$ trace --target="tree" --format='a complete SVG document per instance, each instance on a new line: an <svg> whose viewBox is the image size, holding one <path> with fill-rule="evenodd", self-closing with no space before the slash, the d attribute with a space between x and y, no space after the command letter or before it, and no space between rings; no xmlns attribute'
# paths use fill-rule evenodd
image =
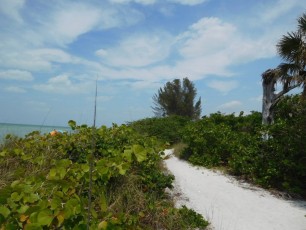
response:
<svg viewBox="0 0 306 230"><path fill-rule="evenodd" d="M194 101L197 94L196 90L193 83L187 78L183 78L182 85L180 79L176 79L171 82L167 82L164 87L159 89L157 95L156 93L153 97L154 106L152 107L154 114L158 117L163 117L173 115L177 115L191 118L192 119L199 119L201 112L201 97L194 105Z"/></svg>
<svg viewBox="0 0 306 230"><path fill-rule="evenodd" d="M302 95L306 100L306 30L306 14L303 14L298 20L298 31L289 33L283 36L277 45L277 49L279 54L286 62L280 64L277 68L272 70L270 69L266 71L262 74L263 97L262 112L262 124L272 124L274 121L274 111L275 107L283 97L287 93L293 89L297 87L303 87L303 91ZM282 87L281 91L275 94L275 86L277 83L281 83Z"/></svg>
<svg viewBox="0 0 306 230"><path fill-rule="evenodd" d="M262 106L262 123L266 125L272 124L274 121L274 111L276 106L285 94L287 93L291 90L299 86L299 84L292 84L292 78L288 77L287 79L283 78L282 83L282 87L283 86L282 90L277 93L275 93L275 86L278 81L280 81L280 75L281 77L280 71L282 70L278 69L269 69L262 74L263 97Z"/></svg>
<svg viewBox="0 0 306 230"><path fill-rule="evenodd" d="M277 49L279 54L286 62L279 65L278 67L280 70L280 75L281 79L286 81L286 79L291 78L291 82L293 82L298 85L303 87L303 94L302 94L305 99L306 95L306 12L298 19L298 31L289 33L286 35L284 35L277 45Z"/></svg>

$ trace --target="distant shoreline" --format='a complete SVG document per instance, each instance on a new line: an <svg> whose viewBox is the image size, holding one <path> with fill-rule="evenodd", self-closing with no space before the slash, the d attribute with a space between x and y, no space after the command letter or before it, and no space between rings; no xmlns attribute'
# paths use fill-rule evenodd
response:
<svg viewBox="0 0 306 230"><path fill-rule="evenodd" d="M0 122L0 125L5 125L20 126L26 126L41 127L49 127L53 128L51 127L66 128L66 129L71 127L68 126L54 125L42 125L28 124L12 123L8 123Z"/></svg>

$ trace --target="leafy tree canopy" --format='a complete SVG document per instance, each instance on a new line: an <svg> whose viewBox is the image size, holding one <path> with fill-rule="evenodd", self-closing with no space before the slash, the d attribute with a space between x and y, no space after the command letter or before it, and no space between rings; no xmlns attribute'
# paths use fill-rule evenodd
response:
<svg viewBox="0 0 306 230"><path fill-rule="evenodd" d="M164 87L159 89L157 93L153 96L154 106L152 107L154 114L158 117L163 117L173 115L188 117L192 119L199 119L201 112L201 97L195 104L195 98L197 94L196 89L194 85L188 78L184 78L181 83L180 79L176 79L171 82L167 82Z"/></svg>

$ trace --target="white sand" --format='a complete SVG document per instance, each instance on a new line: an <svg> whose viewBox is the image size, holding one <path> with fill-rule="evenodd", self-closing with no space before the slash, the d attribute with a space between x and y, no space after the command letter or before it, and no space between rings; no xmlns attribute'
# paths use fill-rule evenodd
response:
<svg viewBox="0 0 306 230"><path fill-rule="evenodd" d="M184 204L188 207L193 209L204 216L212 224L212 229L219 230L300 230L306 230L306 202L302 201L290 201L277 198L266 191L248 184L239 182L231 177L218 172L213 172L202 167L195 167L179 159L172 155L172 150L166 150L165 154L171 156L164 161L168 169L175 177L175 192L180 195L177 201L180 205Z"/></svg>

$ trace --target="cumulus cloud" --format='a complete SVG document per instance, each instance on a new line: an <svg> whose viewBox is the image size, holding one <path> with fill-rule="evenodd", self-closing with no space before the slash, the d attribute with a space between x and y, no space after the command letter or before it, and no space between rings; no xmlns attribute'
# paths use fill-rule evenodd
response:
<svg viewBox="0 0 306 230"><path fill-rule="evenodd" d="M20 14L20 11L24 5L25 1L26 0L8 0L10 1L4 0L0 0L0 12L7 16L8 17L19 23L22 23L23 21L23 20Z"/></svg>
<svg viewBox="0 0 306 230"><path fill-rule="evenodd" d="M109 0L109 2L114 3L118 3L123 4L132 3L132 2L145 5L149 5L154 4L160 1L160 2L165 1L165 0L113 0ZM205 2L210 1L208 0L166 0L171 3L175 3L184 5L188 5L192 6L204 3Z"/></svg>
<svg viewBox="0 0 306 230"><path fill-rule="evenodd" d="M126 38L119 42L119 44L112 48L105 49L101 49L96 51L96 55L100 57L102 62L108 65L119 67L140 67L149 65L164 60L169 54L171 47L172 37L168 34L164 32L159 33L149 34L135 34Z"/></svg>
<svg viewBox="0 0 306 230"><path fill-rule="evenodd" d="M34 79L31 73L27 71L15 69L10 69L12 70L0 71L0 79L8 80L25 81L30 81L34 80Z"/></svg>
<svg viewBox="0 0 306 230"><path fill-rule="evenodd" d="M91 30L96 26L97 26L100 20L100 16L102 13L99 8L97 8L84 4L77 3L71 4L69 6L54 12L53 13L50 21L46 21L45 23L49 32L49 35L55 39L59 43L65 43L63 44L69 43L75 40L79 36Z"/></svg>
<svg viewBox="0 0 306 230"><path fill-rule="evenodd" d="M117 3L124 4L133 2L145 5L148 5L156 3L156 0L109 0L109 2L113 3Z"/></svg>
<svg viewBox="0 0 306 230"><path fill-rule="evenodd" d="M90 87L93 88L92 86L92 82L76 82L72 81L70 76L66 74L62 74L51 78L44 84L36 84L32 87L36 90L37 90L49 93L62 94L76 94L85 93L89 91Z"/></svg>
<svg viewBox="0 0 306 230"><path fill-rule="evenodd" d="M210 0L168 0L169 2L178 3L184 5L189 5L191 6L201 4Z"/></svg>
<svg viewBox="0 0 306 230"><path fill-rule="evenodd" d="M239 109L242 105L242 102L235 100L228 102L223 104L218 107L220 109L225 111L226 112L236 112L238 108Z"/></svg>
<svg viewBox="0 0 306 230"><path fill-rule="evenodd" d="M238 85L239 85L237 81L219 81L215 80L208 83L208 85L209 87L217 90L225 94L226 94L234 89L238 87Z"/></svg>

